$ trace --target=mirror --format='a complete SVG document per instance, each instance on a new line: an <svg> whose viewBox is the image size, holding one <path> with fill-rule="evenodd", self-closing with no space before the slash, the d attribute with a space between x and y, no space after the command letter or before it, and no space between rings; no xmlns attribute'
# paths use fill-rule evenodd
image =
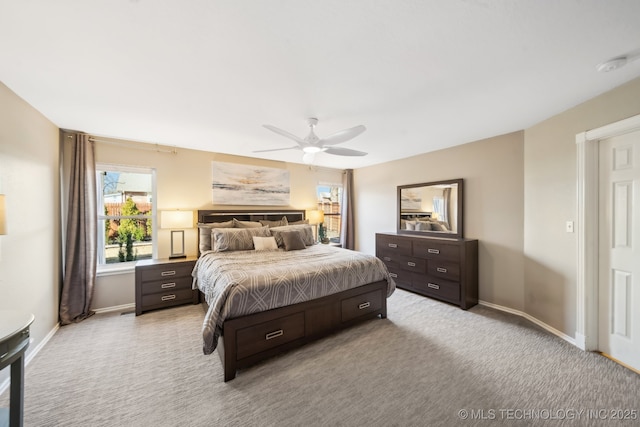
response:
<svg viewBox="0 0 640 427"><path fill-rule="evenodd" d="M419 234L447 238L463 238L463 179L456 179L433 182L398 186L398 218L397 229L398 233Z"/></svg>

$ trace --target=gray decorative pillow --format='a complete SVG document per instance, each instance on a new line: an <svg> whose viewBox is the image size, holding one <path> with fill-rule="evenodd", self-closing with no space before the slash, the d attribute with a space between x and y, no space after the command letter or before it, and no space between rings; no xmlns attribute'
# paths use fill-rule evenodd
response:
<svg viewBox="0 0 640 427"><path fill-rule="evenodd" d="M259 220L260 224L263 226L277 227L282 226L286 226L288 225L288 221L286 217L287 216L283 216L281 220L274 220L276 221L268 220Z"/></svg>
<svg viewBox="0 0 640 427"><path fill-rule="evenodd" d="M301 231L297 230L295 231L284 231L280 232L281 236L283 240L285 250L288 251L297 250L301 250L306 248L305 243L303 240Z"/></svg>
<svg viewBox="0 0 640 427"><path fill-rule="evenodd" d="M306 246L310 246L314 244L314 239L313 230L310 225L301 224L299 225L291 225L278 227L274 227L270 228L272 234L276 239L276 241L279 247L284 247L284 242L281 235L282 232L291 231L300 231L303 241Z"/></svg>
<svg viewBox="0 0 640 427"><path fill-rule="evenodd" d="M255 221L240 221L235 218L233 219L234 227L237 228L258 228L264 226L259 222Z"/></svg>
<svg viewBox="0 0 640 427"><path fill-rule="evenodd" d="M296 221L290 222L288 222L288 225L294 225L309 224L309 220L307 219L303 220Z"/></svg>
<svg viewBox="0 0 640 427"><path fill-rule="evenodd" d="M229 221L212 223L198 223L199 235L199 247L200 253L210 250L212 249L211 240L211 230L214 228L234 228L233 221Z"/></svg>
<svg viewBox="0 0 640 427"><path fill-rule="evenodd" d="M270 236L269 227L260 227L256 228L212 229L212 235L213 251L217 252L243 250L254 250L253 240L253 236L266 237Z"/></svg>

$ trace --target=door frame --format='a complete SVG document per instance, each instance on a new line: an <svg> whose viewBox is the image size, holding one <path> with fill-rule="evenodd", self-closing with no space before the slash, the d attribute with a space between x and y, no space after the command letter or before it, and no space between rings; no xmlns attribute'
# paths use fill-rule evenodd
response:
<svg viewBox="0 0 640 427"><path fill-rule="evenodd" d="M599 200L599 141L608 138L640 130L640 114L632 117L581 133L576 135L577 153L577 232L577 302L575 344L581 349L590 351L598 349L598 267L599 259L598 234L599 220L598 216Z"/></svg>

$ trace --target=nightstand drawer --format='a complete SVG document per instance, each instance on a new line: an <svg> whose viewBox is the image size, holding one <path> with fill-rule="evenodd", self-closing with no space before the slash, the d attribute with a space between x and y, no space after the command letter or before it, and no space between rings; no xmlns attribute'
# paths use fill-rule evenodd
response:
<svg viewBox="0 0 640 427"><path fill-rule="evenodd" d="M159 281L147 282L142 282L142 294L145 295L164 292L173 292L186 289L189 290L192 288L192 277L178 277L173 279L167 279Z"/></svg>
<svg viewBox="0 0 640 427"><path fill-rule="evenodd" d="M355 296L341 301L341 321L344 322L348 321L378 310L381 308L384 296L380 290L371 292Z"/></svg>
<svg viewBox="0 0 640 427"><path fill-rule="evenodd" d="M300 338L304 337L305 333L305 319L304 312L300 312L253 326L241 329L236 332L237 348L237 361L241 359Z"/></svg>
<svg viewBox="0 0 640 427"><path fill-rule="evenodd" d="M190 277L193 270L193 263L185 263L177 264L173 265L171 264L142 268L141 275L142 281L168 280L169 279L181 277Z"/></svg>
<svg viewBox="0 0 640 427"><path fill-rule="evenodd" d="M163 306L170 306L179 304L190 303L193 299L193 291L187 288L186 290L170 291L148 295L144 295L142 298L142 303L145 309L154 308L159 308Z"/></svg>

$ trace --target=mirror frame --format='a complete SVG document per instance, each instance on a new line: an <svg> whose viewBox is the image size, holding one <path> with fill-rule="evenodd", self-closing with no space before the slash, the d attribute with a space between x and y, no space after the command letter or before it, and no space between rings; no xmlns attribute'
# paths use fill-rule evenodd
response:
<svg viewBox="0 0 640 427"><path fill-rule="evenodd" d="M464 207L463 200L464 200L463 196L464 192L463 179L454 179L450 180L446 180L422 183L397 186L397 234L410 234L414 235L444 238L451 239L462 239L464 235L463 230ZM432 231L420 231L401 229L401 219L402 215L401 202L401 191L405 189L438 185L443 185L446 184L458 184L457 200L456 200L458 208L457 213L457 229L455 233L451 233Z"/></svg>

